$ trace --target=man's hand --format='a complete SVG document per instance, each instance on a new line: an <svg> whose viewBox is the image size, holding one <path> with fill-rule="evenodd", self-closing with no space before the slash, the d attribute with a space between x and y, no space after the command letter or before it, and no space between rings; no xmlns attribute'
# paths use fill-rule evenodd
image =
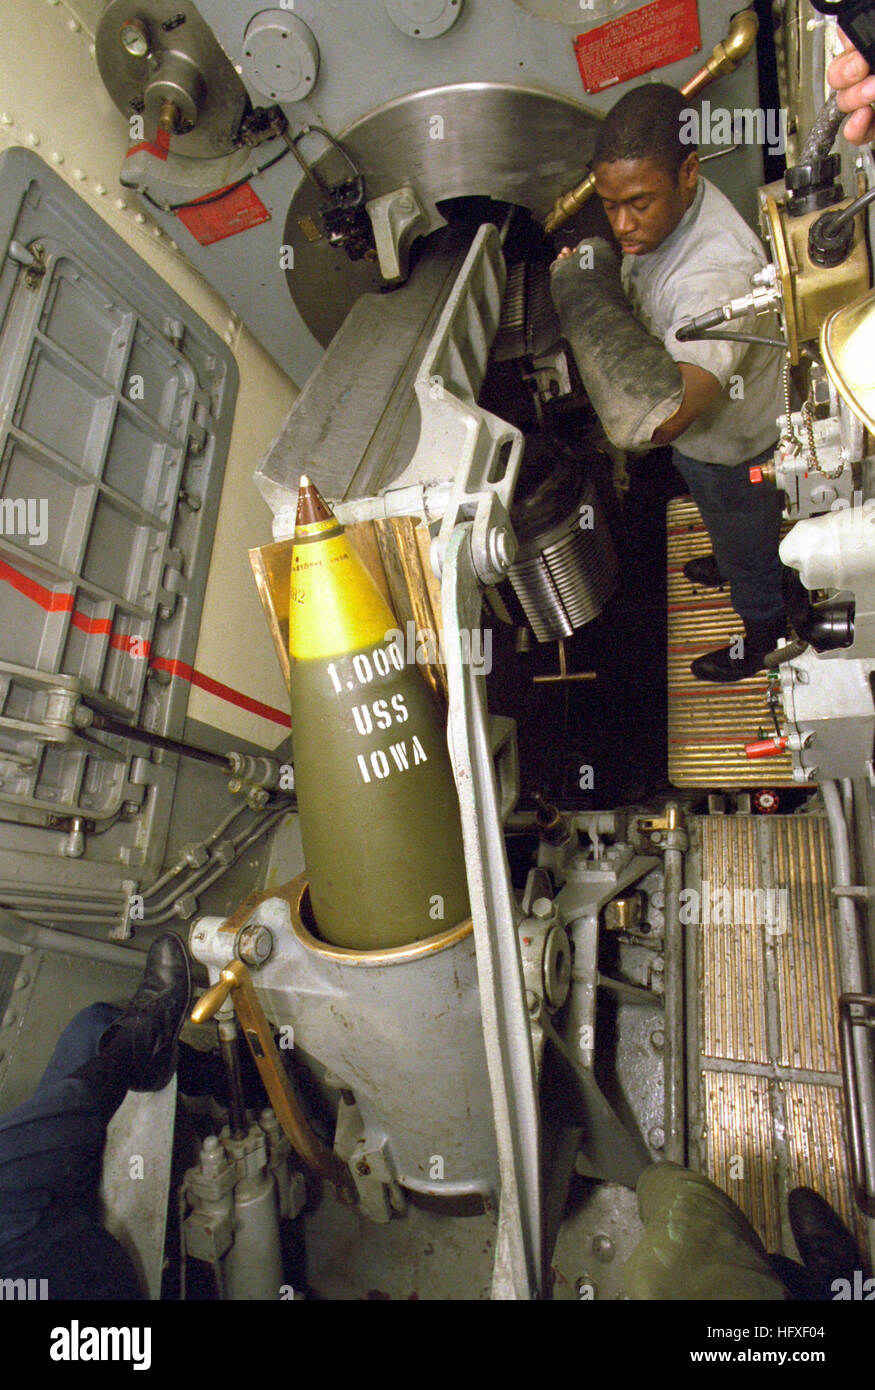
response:
<svg viewBox="0 0 875 1390"><path fill-rule="evenodd" d="M562 261L573 255L573 248L569 247L565 247L561 249L556 258L551 264L550 271Z"/></svg>
<svg viewBox="0 0 875 1390"><path fill-rule="evenodd" d="M860 145L872 140L875 129L875 116L871 104L875 99L875 76L870 76L870 69L865 60L843 33L838 30L845 51L831 62L827 71L827 80L838 94L838 107L845 112L852 113L843 128L842 134L851 144Z"/></svg>

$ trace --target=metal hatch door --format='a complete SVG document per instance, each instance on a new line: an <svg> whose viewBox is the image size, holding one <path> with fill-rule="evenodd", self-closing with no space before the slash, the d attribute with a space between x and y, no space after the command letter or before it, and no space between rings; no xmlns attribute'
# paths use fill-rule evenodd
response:
<svg viewBox="0 0 875 1390"><path fill-rule="evenodd" d="M28 896L56 888L70 896L119 898L125 884L153 873L161 863L175 782L175 759L148 760L140 743L83 730L76 715L82 704L173 738L181 736L239 377L231 352L176 293L51 170L32 152L13 149L0 154L0 820L0 898L26 911ZM63 844L74 822L85 831L82 853Z"/></svg>

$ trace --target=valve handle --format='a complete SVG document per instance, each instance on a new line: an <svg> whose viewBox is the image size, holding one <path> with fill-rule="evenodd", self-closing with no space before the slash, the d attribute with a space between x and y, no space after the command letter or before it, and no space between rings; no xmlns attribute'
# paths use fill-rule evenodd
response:
<svg viewBox="0 0 875 1390"><path fill-rule="evenodd" d="M746 758L753 759L781 755L787 747L787 736L783 735L748 743L745 747Z"/></svg>
<svg viewBox="0 0 875 1390"><path fill-rule="evenodd" d="M191 1012L190 1021L196 1024L200 1024L206 1022L214 1016L225 1002L235 982L229 972L223 971L218 982L214 985L200 998Z"/></svg>
<svg viewBox="0 0 875 1390"><path fill-rule="evenodd" d="M270 1102L285 1133L299 1157L313 1170L333 1183L341 1201L352 1205L357 1199L356 1187L348 1168L336 1154L324 1145L312 1129L293 1090L277 1050L271 1030L255 991L249 971L242 961L234 959L222 970L219 980L198 1002L191 1014L192 1022L201 1023L212 1017L230 995L242 1030L267 1092Z"/></svg>

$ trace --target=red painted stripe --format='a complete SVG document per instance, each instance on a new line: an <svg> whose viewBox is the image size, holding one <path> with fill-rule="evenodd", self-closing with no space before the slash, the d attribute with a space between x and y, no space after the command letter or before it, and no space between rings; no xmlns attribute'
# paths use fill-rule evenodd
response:
<svg viewBox="0 0 875 1390"><path fill-rule="evenodd" d="M197 671L188 664L174 659L155 657L151 663L154 669L163 670L188 681L199 688L259 716L287 727L291 727L291 720L288 714L246 695Z"/></svg>
<svg viewBox="0 0 875 1390"><path fill-rule="evenodd" d="M71 625L89 635L109 636L110 647L133 654L132 649L136 647L136 657L149 659L153 668L165 671L240 708L287 728L291 728L291 719L288 713L265 704L205 675L186 663L159 657L151 658L151 645L146 639L112 632L110 619L93 619L74 609L73 594L56 593L24 575L0 559L0 579L48 612L71 612Z"/></svg>
<svg viewBox="0 0 875 1390"><path fill-rule="evenodd" d="M111 633L112 625L110 619L91 619L75 609L71 616L71 625L83 631L89 635L106 635Z"/></svg>
<svg viewBox="0 0 875 1390"><path fill-rule="evenodd" d="M155 143L143 141L130 147L126 154L126 158L140 151L146 151L162 161L166 161L168 157L170 140L170 133L159 128Z"/></svg>
<svg viewBox="0 0 875 1390"><path fill-rule="evenodd" d="M72 594L58 594L19 572L0 559L0 578L31 600L36 602L48 612L72 611L74 602Z"/></svg>

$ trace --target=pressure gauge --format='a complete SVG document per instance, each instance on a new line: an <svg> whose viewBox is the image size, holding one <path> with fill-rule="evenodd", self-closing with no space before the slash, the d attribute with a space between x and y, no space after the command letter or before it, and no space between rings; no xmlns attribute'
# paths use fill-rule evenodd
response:
<svg viewBox="0 0 875 1390"><path fill-rule="evenodd" d="M151 48L151 37L147 26L141 19L130 19L122 25L119 36L121 44L129 55L135 58L144 58L149 55Z"/></svg>

